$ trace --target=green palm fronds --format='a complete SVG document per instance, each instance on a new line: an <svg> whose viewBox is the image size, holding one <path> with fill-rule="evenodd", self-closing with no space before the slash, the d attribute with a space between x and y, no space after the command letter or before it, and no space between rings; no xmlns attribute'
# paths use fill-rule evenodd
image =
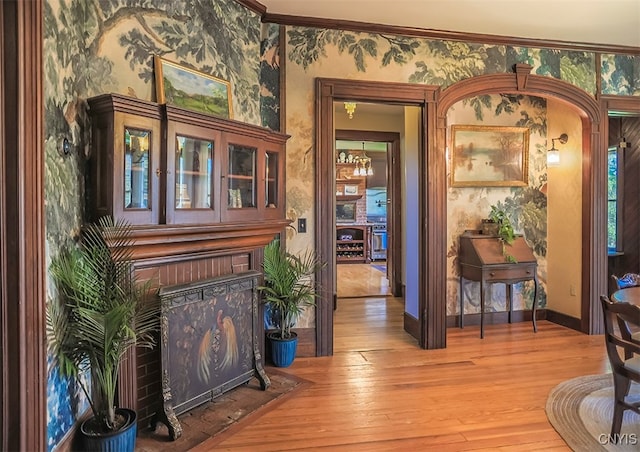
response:
<svg viewBox="0 0 640 452"><path fill-rule="evenodd" d="M90 372L92 385L90 391L79 378L79 383L88 399L94 415L102 422L107 430L115 428L115 398L120 361L131 346L153 347L155 343L154 333L159 327L159 309L157 301L150 298L150 281L140 285L134 272L132 253L132 227L122 220L114 222L110 217L105 217L86 228L81 246L60 254L51 262L50 272L58 291L58 298L48 303L46 316L48 347L62 374L76 379L80 373Z"/></svg>
<svg viewBox="0 0 640 452"><path fill-rule="evenodd" d="M316 299L319 295L313 279L314 274L326 265L317 256L313 251L308 250L299 256L291 254L281 247L279 241L275 240L265 247L263 264L264 280L265 285L259 287L269 308L279 315L278 325L280 337L283 339L291 337L291 329L306 306L314 306Z"/></svg>

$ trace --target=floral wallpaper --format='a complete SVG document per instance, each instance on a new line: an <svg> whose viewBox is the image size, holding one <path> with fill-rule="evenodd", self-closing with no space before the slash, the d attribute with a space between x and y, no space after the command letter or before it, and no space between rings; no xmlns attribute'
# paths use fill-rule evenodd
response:
<svg viewBox="0 0 640 452"><path fill-rule="evenodd" d="M286 38L287 121L286 130L292 137L287 146L288 167L287 188L288 218L314 217L313 207L314 185L308 183L313 172L314 79L318 77L432 84L445 88L461 80L480 75L511 72L514 63L526 63L532 65L534 74L552 77L568 82L595 96L596 92L596 55L591 52L481 44L383 34L301 27L287 27ZM619 95L640 95L640 56L610 55L603 58L603 93ZM486 114L485 107L486 97L482 96L468 101L480 120ZM304 241L311 245L313 234L308 234L303 238L290 231L291 247L301 249Z"/></svg>
<svg viewBox="0 0 640 452"><path fill-rule="evenodd" d="M59 250L74 244L84 218L85 192L85 178L90 138L86 99L102 93L113 92L152 101L156 100L153 67L153 55L160 55L166 59L230 81L232 88L234 119L254 124L266 124L279 130L278 26L265 26L264 40L260 17L232 0L49 0L44 6L45 134L45 204L47 251L48 257L57 254ZM48 390L48 449L53 449L62 439L84 408L72 383L61 378L54 366L50 364ZM65 158L57 152L57 141L66 136L73 144L73 152ZM56 296L50 287L49 297Z"/></svg>
<svg viewBox="0 0 640 452"><path fill-rule="evenodd" d="M480 44L378 34L300 27L288 27L286 33L287 131L292 137L287 144L287 205L289 218L308 217L308 224L313 224L313 205L314 187L312 183L315 150L313 149L314 81L316 77L339 78L432 84L446 87L466 78L485 74L510 72L513 64L523 62L532 65L535 74L566 80L593 95L596 89L594 53ZM483 96L468 100L468 107L473 109L481 122L488 113L486 107L487 97ZM290 231L290 246L297 250L312 244L313 233L301 237ZM507 108L511 104L505 100L495 108Z"/></svg>
<svg viewBox="0 0 640 452"><path fill-rule="evenodd" d="M267 24L266 27L265 37L262 41L261 46L260 71L260 110L262 121L262 126L270 128L272 130L280 131L280 92L281 88L280 83L280 26L272 24Z"/></svg>
<svg viewBox="0 0 640 452"><path fill-rule="evenodd" d="M364 73L387 67L395 72L402 66L402 75L395 79L413 83L422 83L440 85L445 87L463 79L478 75L508 72L515 63L526 63L532 65L534 74L559 78L575 85L590 93L595 93L594 53L584 52L479 44L389 35L309 28L293 27L288 32L287 50L289 62L302 66L305 71L313 72L334 53L347 56L352 60L347 72L355 71Z"/></svg>
<svg viewBox="0 0 640 452"><path fill-rule="evenodd" d="M634 96L640 96L640 55L601 55L601 62L602 86L602 93L609 95Z"/></svg>
<svg viewBox="0 0 640 452"><path fill-rule="evenodd" d="M522 234L533 251L538 263L539 291L539 307L546 304L545 286L546 282L547 214L546 183L547 179L546 144L547 117L546 112L546 98L518 95L493 95L467 99L456 104L448 111L447 124L482 125L527 127L529 131L528 187L449 187L447 198L447 240L448 244L447 261L447 315L459 314L460 287L458 257L459 236L467 229L480 229L481 220L488 217L492 204L504 210L512 221L515 231ZM506 307L505 284L496 284L488 286L485 311L504 311ZM533 292L533 283L521 283L514 286L513 296L514 310L530 308ZM465 313L480 312L478 295L480 288L479 282L466 282L464 296Z"/></svg>

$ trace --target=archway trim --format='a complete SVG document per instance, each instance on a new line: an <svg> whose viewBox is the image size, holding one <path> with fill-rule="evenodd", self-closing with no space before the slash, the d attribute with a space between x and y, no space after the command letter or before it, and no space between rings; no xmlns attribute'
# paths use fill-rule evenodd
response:
<svg viewBox="0 0 640 452"><path fill-rule="evenodd" d="M439 153L444 157L447 140L447 129L446 116L449 109L456 103L466 98L487 94L518 93L542 97L550 97L564 102L573 108L582 119L583 133L583 162L582 249L582 292L580 325L582 331L591 334L600 334L602 330L602 320L598 300L599 294L607 293L606 247L606 205L605 201L606 185L606 152L601 150L606 149L601 132L602 110L596 99L578 87L557 79L530 74L532 67L524 64L517 64L514 68L514 73L485 75L463 80L443 90L437 101L437 139ZM446 218L438 218L434 220L443 223L439 226L446 231ZM446 186L439 187L442 198L446 197Z"/></svg>

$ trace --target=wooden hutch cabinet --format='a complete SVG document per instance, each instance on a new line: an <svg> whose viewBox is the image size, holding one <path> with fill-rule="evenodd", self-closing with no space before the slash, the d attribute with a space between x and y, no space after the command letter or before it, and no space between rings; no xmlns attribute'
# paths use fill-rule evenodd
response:
<svg viewBox="0 0 640 452"><path fill-rule="evenodd" d="M92 219L107 215L123 218L136 225L169 224L204 224L271 220L284 218L284 147L288 136L261 127L170 106L166 106L109 93L88 100L92 119L92 156L90 166L89 197L95 201L88 205Z"/></svg>
<svg viewBox="0 0 640 452"><path fill-rule="evenodd" d="M258 370L264 351L262 315L258 305L257 280L263 257L263 248L291 223L285 216L285 146L288 136L262 127L115 94L104 94L88 100L92 137L87 179L87 221L94 221L105 215L128 221L132 226L134 267L141 281L147 280L166 293L186 286L189 298L204 286L203 294L218 293L220 281L234 281L233 287L249 287L243 299L252 301L234 313L238 322L242 319L253 343L250 349ZM126 355L120 373L119 404L138 411L140 425L152 419L161 400L166 400L166 379L158 377L166 371L159 349L149 350L133 350ZM215 386L231 389L238 379ZM269 380L264 376L262 383L265 388ZM163 305L161 316L168 316ZM168 345L162 342L160 350Z"/></svg>

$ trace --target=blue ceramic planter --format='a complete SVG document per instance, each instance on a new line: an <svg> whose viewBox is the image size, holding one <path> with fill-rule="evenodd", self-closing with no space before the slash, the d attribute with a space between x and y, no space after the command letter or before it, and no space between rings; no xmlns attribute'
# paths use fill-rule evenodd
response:
<svg viewBox="0 0 640 452"><path fill-rule="evenodd" d="M82 436L84 449L88 451L105 452L134 452L137 433L137 415L135 411L129 409L119 408L115 411L123 415L128 418L128 423L120 431L102 435L91 435L84 431L85 423L82 424L80 429Z"/></svg>
<svg viewBox="0 0 640 452"><path fill-rule="evenodd" d="M281 339L270 334L268 336L270 343L271 357L273 364L277 367L287 367L291 365L295 357L298 340L296 333L292 333L292 337L288 339Z"/></svg>

